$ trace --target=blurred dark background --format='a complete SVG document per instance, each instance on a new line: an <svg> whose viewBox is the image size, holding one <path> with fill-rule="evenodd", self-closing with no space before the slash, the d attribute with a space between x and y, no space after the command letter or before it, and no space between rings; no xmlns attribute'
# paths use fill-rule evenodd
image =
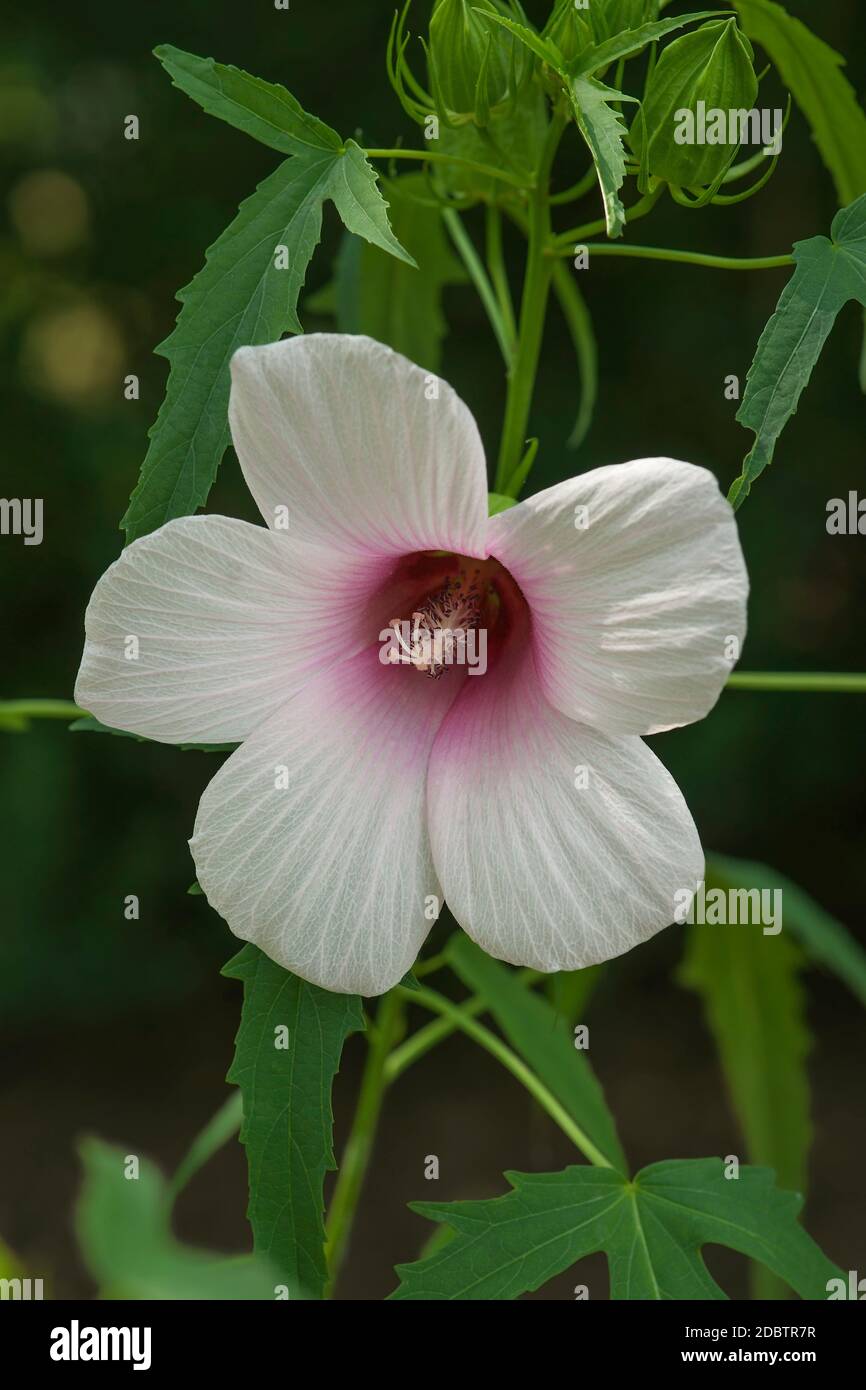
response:
<svg viewBox="0 0 866 1390"><path fill-rule="evenodd" d="M165 384L165 362L151 353L175 321L175 293L200 267L204 251L279 156L203 113L172 87L150 50L165 41L285 83L311 112L374 147L416 140L384 78L384 52L393 4L295 0L285 13L268 1L130 5L93 0L73 6L5 6L0 64L2 496L45 498L44 544L0 538L1 698L71 695L81 647L83 610L95 581L122 546L118 527ZM194 871L186 845L200 793L218 765L214 756L83 733L44 721L25 734L0 733L0 1238L62 1298L93 1291L76 1250L69 1217L80 1178L74 1140L91 1131L172 1167L223 1097L240 1002L239 986L218 975L236 943L203 898L185 895ZM592 430L577 458L564 447L576 407L575 367L564 326L552 308L533 420L542 443L532 489L593 466L658 452L709 465L727 488L750 442L722 388L729 372L744 380L758 336L784 284L786 271L747 274L608 258L582 278L600 341L600 402ZM654 742L684 790L708 849L765 861L796 879L863 940L864 699L854 696L727 693L707 721ZM863 485L863 399L856 381L863 317L851 306L842 316L775 458L739 515L754 594L743 669L863 670L864 540L826 534L826 501ZM441 1200L502 1191L501 1170L566 1164L569 1146L494 1062L457 1038L405 1075L389 1099L341 1295L379 1299L393 1286L392 1264L414 1257L429 1229L404 1203L431 1196L423 1156L439 1154ZM675 927L609 969L591 1005L592 1053L634 1163L743 1149L697 1000L672 983L683 931ZM837 980L808 974L815 1130L806 1224L843 1268L863 1268L866 1222L861 1176L866 1145L862 1075L866 1018ZM634 239L740 255L783 253L796 240L827 231L835 209L833 184L795 110L776 177L753 202L696 213L663 204ZM498 353L474 295L456 287L445 298L451 328L441 369L475 411L491 454L495 450L504 394ZM180 1202L178 1229L186 1239L228 1250L246 1246L244 1158L234 1143L203 1171ZM788 4L845 55L860 98L866 86L866 16L857 0L821 5ZM256 519L231 453L227 454L208 509ZM351 1041L335 1094L339 1146L350 1111L364 1045ZM306 290L327 281L340 230L331 208ZM603 1260L552 1284L541 1297L569 1297L578 1278L606 1297ZM746 1292L742 1262L710 1255L734 1295ZM140 376L141 400L123 400L125 374ZM140 896L141 921L124 920L123 899ZM123 118L140 116L140 141L123 139ZM762 103L781 106L779 79L770 76ZM562 167L561 187L585 169ZM594 193L577 215L597 216Z"/></svg>

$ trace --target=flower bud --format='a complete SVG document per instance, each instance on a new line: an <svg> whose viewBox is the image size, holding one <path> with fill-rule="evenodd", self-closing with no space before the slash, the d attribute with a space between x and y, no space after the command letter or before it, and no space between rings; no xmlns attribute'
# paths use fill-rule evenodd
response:
<svg viewBox="0 0 866 1390"><path fill-rule="evenodd" d="M499 12L490 0L437 0L430 24L429 47L434 95L438 95L450 115L467 120L476 118L485 125L490 109L513 95L532 65L531 55L505 28L484 18L478 9L497 16Z"/></svg>
<svg viewBox="0 0 866 1390"><path fill-rule="evenodd" d="M659 12L659 0L591 0L587 10L591 14L595 40L599 43L657 19Z"/></svg>
<svg viewBox="0 0 866 1390"><path fill-rule="evenodd" d="M589 19L576 8L573 0L558 0L543 31L543 37L552 41L560 51L569 63L594 42L593 30Z"/></svg>
<svg viewBox="0 0 866 1390"><path fill-rule="evenodd" d="M733 18L711 23L679 38L664 49L647 85L640 114L631 129L632 142L648 175L689 189L712 185L727 170L739 147L743 122L738 114L752 109L758 90L751 45Z"/></svg>

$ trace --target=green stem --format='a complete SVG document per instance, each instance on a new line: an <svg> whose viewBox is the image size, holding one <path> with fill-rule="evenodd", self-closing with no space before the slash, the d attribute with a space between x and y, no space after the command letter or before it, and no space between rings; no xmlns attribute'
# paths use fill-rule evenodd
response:
<svg viewBox="0 0 866 1390"><path fill-rule="evenodd" d="M556 1098L540 1080L504 1042L478 1022L458 1005L426 987L414 990L398 986L397 991L407 1000L425 1007L451 1021L499 1061L525 1088L593 1165L610 1168L610 1163L565 1110Z"/></svg>
<svg viewBox="0 0 866 1390"><path fill-rule="evenodd" d="M514 349L513 340L502 314L499 302L480 258L457 212L452 207L442 210L442 218L481 299L497 340L507 369L511 366Z"/></svg>
<svg viewBox="0 0 866 1390"><path fill-rule="evenodd" d="M332 1293L346 1250L356 1208L372 1153L377 1125L386 1087L385 1064L394 1040L400 1029L404 1010L403 993L415 994L419 992L394 989L381 1000L369 1038L369 1047L352 1128L345 1146L326 1224L326 1254L329 1272L329 1293Z"/></svg>
<svg viewBox="0 0 866 1390"><path fill-rule="evenodd" d="M548 185L551 165L565 124L565 116L560 112L554 112L539 166L537 185L530 196L528 212L528 249L521 302L518 343L508 374L506 406L494 490L503 494L522 457L540 352L552 271L547 249L550 236L550 209Z"/></svg>
<svg viewBox="0 0 866 1390"><path fill-rule="evenodd" d="M486 210L486 257L491 281L495 290L512 352L517 339L517 328L504 258L501 213L495 205L488 204Z"/></svg>
<svg viewBox="0 0 866 1390"><path fill-rule="evenodd" d="M598 389L598 369L597 350L591 316L574 274L560 261L555 261L553 272L553 287L569 329L578 364L580 380L580 403L578 415L568 441L568 448L577 449L587 434L592 421Z"/></svg>
<svg viewBox="0 0 866 1390"><path fill-rule="evenodd" d="M389 1084L420 1058L458 1030L458 1025L450 1018L440 1017L420 1029L391 1053L386 1061L385 1074ZM460 1013L470 1017L475 1017L488 1010L489 1004L483 997L475 995L456 1006ZM526 969L517 972L516 977L519 983L530 986L545 977L539 972ZM416 977L420 973L416 965Z"/></svg>
<svg viewBox="0 0 866 1390"><path fill-rule="evenodd" d="M54 699L22 699L18 700L0 702L0 722L6 718L25 721L30 718L73 719L84 716L88 713L70 701Z"/></svg>
<svg viewBox="0 0 866 1390"><path fill-rule="evenodd" d="M590 260L594 255L609 255L678 262L729 270L759 270L785 267L794 264L794 257L789 254L778 256L751 258L728 257L688 251L617 243L589 243ZM556 255L569 256L573 255L573 248L555 250Z"/></svg>
<svg viewBox="0 0 866 1390"><path fill-rule="evenodd" d="M480 174L496 179L521 189L526 187L525 180L500 168L442 152L395 148L391 149L365 149L364 154L371 159L408 159L452 164L471 169Z"/></svg>
<svg viewBox="0 0 866 1390"><path fill-rule="evenodd" d="M551 249L556 252L572 254L575 243L583 244L585 238L596 235L605 231L606 223L604 219L599 219L554 236L551 243ZM665 186L660 184L653 192L647 194L626 210L625 221L629 225L647 215L657 203Z"/></svg>
<svg viewBox="0 0 866 1390"><path fill-rule="evenodd" d="M595 185L597 177L596 169L593 162L587 170L583 177L570 187L551 196L550 201L552 205L560 205L575 201L587 194Z"/></svg>
<svg viewBox="0 0 866 1390"><path fill-rule="evenodd" d="M866 693L866 674L773 672L740 672L730 675L726 687L750 690L812 692Z"/></svg>

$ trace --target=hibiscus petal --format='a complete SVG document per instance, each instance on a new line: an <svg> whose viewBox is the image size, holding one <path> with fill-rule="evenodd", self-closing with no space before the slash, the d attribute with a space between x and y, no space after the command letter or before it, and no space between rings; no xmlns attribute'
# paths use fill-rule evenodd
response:
<svg viewBox="0 0 866 1390"><path fill-rule="evenodd" d="M431 926L432 898L442 899L430 853L424 797L428 752L445 712L460 687L460 678L432 682L407 667L382 667L376 649L317 677L229 758L202 796L191 846L201 887L237 937L254 942L278 964L330 991L376 995L388 990L410 969Z"/></svg>
<svg viewBox="0 0 866 1390"><path fill-rule="evenodd" d="M101 578L92 595L85 617L86 642L75 689L77 703L109 725L169 743L239 741L268 719L314 670L368 644L371 636L361 625L358 607L346 598L358 585L358 562L342 561L261 526L218 516L200 516L175 520L129 546Z"/></svg>
<svg viewBox="0 0 866 1390"><path fill-rule="evenodd" d="M733 513L708 470L670 459L647 459L596 469L538 494L490 520L488 548L513 574L531 607L537 668L547 697L563 714L611 734L646 734L687 724L705 716L717 699L737 657L745 633L748 580Z"/></svg>
<svg viewBox="0 0 866 1390"><path fill-rule="evenodd" d="M492 956L546 972L579 969L622 954L673 921L680 891L694 893L704 862L697 832L681 793L664 767L639 737L611 737L567 719L545 700L530 657L510 671L469 680L438 734L429 763L428 808L434 862L449 908L468 935Z"/></svg>
<svg viewBox="0 0 866 1390"><path fill-rule="evenodd" d="M473 416L451 387L380 343L360 335L316 334L295 337L263 347L243 347L232 358L232 383L229 413L233 440L248 485L269 526L280 508L288 508L291 528L299 536L349 550L394 555L430 549L445 549L482 557L487 515L487 482L483 447Z"/></svg>

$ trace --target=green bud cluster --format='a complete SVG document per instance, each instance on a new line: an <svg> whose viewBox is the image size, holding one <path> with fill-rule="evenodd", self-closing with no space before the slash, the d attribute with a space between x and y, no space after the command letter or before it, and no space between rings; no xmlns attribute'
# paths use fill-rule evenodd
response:
<svg viewBox="0 0 866 1390"><path fill-rule="evenodd" d="M589 0L586 12L591 15L592 25L596 42L600 43L627 31L639 28L643 24L656 20L659 16L659 0Z"/></svg>
<svg viewBox="0 0 866 1390"><path fill-rule="evenodd" d="M488 124L491 111L516 97L531 74L533 63L531 54L507 30L484 15L497 16L500 12L490 0L437 0L430 23L428 55L433 93L448 119L456 123L472 121L481 126Z"/></svg>
<svg viewBox="0 0 866 1390"><path fill-rule="evenodd" d="M631 139L644 171L650 176L676 186L694 189L712 186L721 179L737 153L739 138L729 138L729 113L745 112L753 108L758 88L750 42L738 26L735 18L707 24L675 40L664 49L646 87L641 113L632 127ZM717 137L717 131L702 124L693 143L684 138L686 112L697 118L709 111L725 112L724 140Z"/></svg>

